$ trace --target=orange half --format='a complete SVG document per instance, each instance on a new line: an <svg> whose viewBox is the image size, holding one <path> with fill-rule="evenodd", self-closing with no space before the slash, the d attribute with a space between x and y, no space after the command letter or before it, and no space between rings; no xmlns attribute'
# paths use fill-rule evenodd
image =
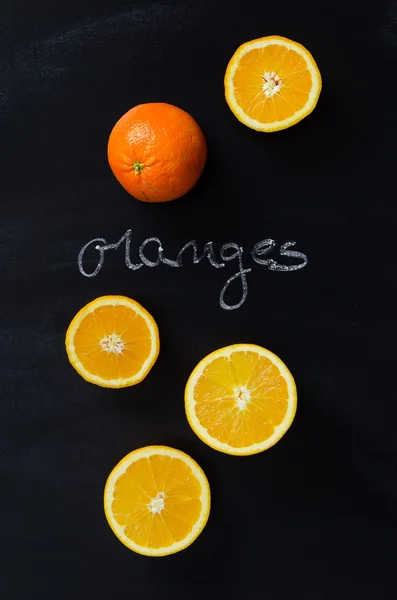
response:
<svg viewBox="0 0 397 600"><path fill-rule="evenodd" d="M188 381L185 392L185 407L188 420L193 430L206 444L219 451L235 455L248 455L264 451L279 441L291 425L295 415L297 402L296 388L293 376L281 359L267 349L251 344L236 344L216 351L204 358L193 371Z"/></svg>
<svg viewBox="0 0 397 600"><path fill-rule="evenodd" d="M112 471L105 486L104 503L105 514L110 527L121 542L135 552L150 556L162 556L172 554L184 549L196 539L203 529L208 519L210 508L210 488L204 472L192 458L179 450L163 446L149 446L132 452L125 457L121 461Z"/></svg>
<svg viewBox="0 0 397 600"><path fill-rule="evenodd" d="M241 122L253 129L265 132L277 131L294 125L312 112L316 105L321 91L322 83L320 72L313 57L305 47L298 43L280 36L269 36L247 42L239 47L228 64L225 76L225 96L230 109Z"/></svg>
<svg viewBox="0 0 397 600"><path fill-rule="evenodd" d="M69 360L78 373L88 381L103 387L116 388L126 387L139 383L149 372L156 360L159 352L159 337L157 325L152 316L136 301L123 296L103 296L89 303L78 312L70 324L66 336L66 348Z"/></svg>

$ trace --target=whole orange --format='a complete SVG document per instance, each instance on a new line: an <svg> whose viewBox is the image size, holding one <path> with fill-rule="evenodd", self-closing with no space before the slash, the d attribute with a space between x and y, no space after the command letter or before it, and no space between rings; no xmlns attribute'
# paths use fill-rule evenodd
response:
<svg viewBox="0 0 397 600"><path fill-rule="evenodd" d="M108 145L108 158L110 166L119 183L133 196L139 200L147 202L166 202L183 196L196 184L204 168L207 156L207 150L205 138L198 124L188 113L177 107L166 103L147 103L136 106L123 115L115 125L110 135Z"/></svg>

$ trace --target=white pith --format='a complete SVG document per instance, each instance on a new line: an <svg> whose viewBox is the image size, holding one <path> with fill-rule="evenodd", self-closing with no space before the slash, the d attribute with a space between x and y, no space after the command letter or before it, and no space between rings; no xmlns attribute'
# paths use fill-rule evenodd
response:
<svg viewBox="0 0 397 600"><path fill-rule="evenodd" d="M267 98L270 98L279 92L282 86L282 79L274 72L266 72L263 77L262 91L264 92Z"/></svg>
<svg viewBox="0 0 397 600"><path fill-rule="evenodd" d="M247 408L247 404L251 398L251 394L249 390L248 390L246 386L242 386L235 389L234 392L236 403L236 404L240 410L244 410Z"/></svg>
<svg viewBox="0 0 397 600"><path fill-rule="evenodd" d="M159 492L157 496L152 499L151 500L148 505L148 508L150 512L154 514L159 513L160 513L164 510L165 504L165 500L166 496L164 492Z"/></svg>
<svg viewBox="0 0 397 600"><path fill-rule="evenodd" d="M112 353L117 355L122 354L125 347L125 343L121 337L114 332L110 334L107 334L100 340L99 345L101 346L102 350L108 353Z"/></svg>

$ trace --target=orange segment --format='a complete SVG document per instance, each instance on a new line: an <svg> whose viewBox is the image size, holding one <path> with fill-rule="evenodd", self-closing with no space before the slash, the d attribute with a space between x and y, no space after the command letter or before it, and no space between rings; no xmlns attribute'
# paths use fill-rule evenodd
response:
<svg viewBox="0 0 397 600"><path fill-rule="evenodd" d="M122 296L103 296L93 301L80 310L71 322L66 335L66 347L69 359L74 368L88 381L104 387L120 388L136 384L146 376L152 367L159 353L159 340L157 326L152 316L137 302Z"/></svg>
<svg viewBox="0 0 397 600"><path fill-rule="evenodd" d="M248 42L239 47L230 61L225 74L225 95L227 103L237 118L247 126L260 131L274 131L287 128L301 120L313 110L317 103L321 88L321 75L311 54L300 44L279 36L269 36Z"/></svg>
<svg viewBox="0 0 397 600"><path fill-rule="evenodd" d="M113 469L106 484L104 496L105 513L109 524L116 536L129 548L141 554L152 556L161 556L174 553L184 549L194 541L201 532L207 521L210 508L210 492L208 482L203 472L194 460L182 452L168 447L150 446L130 453Z"/></svg>
<svg viewBox="0 0 397 600"><path fill-rule="evenodd" d="M192 428L203 441L215 449L231 454L245 455L260 452L275 444L284 434L292 423L296 410L296 389L293 377L283 362L275 355L264 348L249 344L239 344L221 349L210 354L199 363L189 378L185 393L185 405L187 417Z"/></svg>

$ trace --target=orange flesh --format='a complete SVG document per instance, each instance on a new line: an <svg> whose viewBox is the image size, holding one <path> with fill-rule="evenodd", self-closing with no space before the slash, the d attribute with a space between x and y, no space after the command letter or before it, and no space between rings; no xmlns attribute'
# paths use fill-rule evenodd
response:
<svg viewBox="0 0 397 600"><path fill-rule="evenodd" d="M88 314L82 321L74 337L74 344L77 356L85 368L91 373L105 379L129 378L139 372L143 364L150 354L151 346L151 337L145 320L131 309L124 306L105 305ZM122 353L107 352L101 347L100 342L106 335L114 334L119 335L124 345Z"/></svg>
<svg viewBox="0 0 397 600"><path fill-rule="evenodd" d="M237 102L248 116L262 123L270 123L288 118L302 108L307 103L312 85L312 78L305 61L296 51L290 50L284 46L275 43L264 47L250 50L240 59L239 64L233 79L235 97ZM274 72L281 78L282 86L279 92L268 98L262 90L264 74Z"/></svg>
<svg viewBox="0 0 397 600"><path fill-rule="evenodd" d="M240 448L262 442L270 437L274 431L274 427L282 423L287 412L288 404L288 390L287 385L278 368L268 359L253 352L239 351L231 354L229 358L225 357L217 358L205 368L194 389L195 411L200 423L212 437L233 447ZM241 409L238 403L239 396L247 399L245 407ZM245 397L240 388L244 388L249 395Z"/></svg>
<svg viewBox="0 0 397 600"><path fill-rule="evenodd" d="M120 476L115 485L112 506L112 512L118 524L124 527L124 533L131 540L142 547L151 548L163 548L185 539L199 518L201 511L201 486L191 470L182 460L163 455L155 455L140 459L130 465L124 474ZM148 504L160 494L164 494L164 508L159 512L154 513L150 511Z"/></svg>

